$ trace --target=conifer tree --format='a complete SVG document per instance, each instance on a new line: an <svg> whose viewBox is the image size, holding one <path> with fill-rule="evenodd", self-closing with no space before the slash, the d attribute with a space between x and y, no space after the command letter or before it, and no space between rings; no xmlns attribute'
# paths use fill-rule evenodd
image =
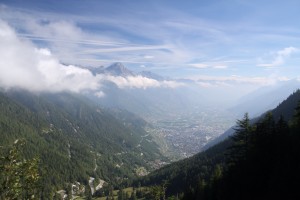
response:
<svg viewBox="0 0 300 200"><path fill-rule="evenodd" d="M245 114L242 120L238 120L237 123L235 130L235 134L231 137L233 142L233 144L230 148L229 153L229 161L231 165L239 164L236 162L239 162L245 160L247 155L250 143L250 136L253 129L253 128L250 124L250 120L247 112Z"/></svg>

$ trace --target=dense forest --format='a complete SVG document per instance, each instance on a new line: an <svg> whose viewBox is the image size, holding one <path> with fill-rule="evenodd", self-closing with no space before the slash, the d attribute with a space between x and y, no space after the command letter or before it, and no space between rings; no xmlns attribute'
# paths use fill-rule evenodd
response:
<svg viewBox="0 0 300 200"><path fill-rule="evenodd" d="M57 191L62 189L70 193L70 186L78 182L83 186L88 186L90 177L94 178L94 186L98 186L100 179L111 185L118 185L121 181L133 178L137 176L136 170L140 168L150 170L148 162L163 157L160 153L157 145L151 141L151 136L146 133L142 127L145 122L134 115L121 110L110 111L98 106L81 96L69 93L51 94L34 94L21 90L0 92L0 154L2 158L0 163L1 167L5 167L8 163L16 161L10 159L9 154L14 148L14 141L23 141L20 147L17 155L19 163L23 163L23 159L30 160L34 159L38 160L39 186L39 196L44 199L51 199L55 196ZM1 172L0 179L0 185L4 184L6 175Z"/></svg>
<svg viewBox="0 0 300 200"><path fill-rule="evenodd" d="M300 91L296 91L276 108L251 121L247 113L242 119L237 121L233 135L205 151L190 158L173 163L151 173L147 176L134 180L134 166L143 166L147 160L135 156L138 150L122 155L117 153L121 151L130 151L139 140L138 134L144 133L142 127L146 122L132 114L118 110L111 111L111 115L95 106L91 107L86 104L84 99L75 98L66 94L55 96L36 96L26 93L1 94L0 105L1 156L0 161L1 174L0 178L1 184L0 191L2 199L61 199L56 190L63 189L71 196L71 185L79 181L82 185L79 189L83 191L82 198L93 199L88 181L91 176L109 180L109 185L98 191L93 196L105 196L109 199L117 198L121 200L132 199L156 200L173 199L191 200L196 199L210 200L261 199L299 199L300 195L297 191L297 186L300 179L299 165L300 161ZM149 144L144 144L143 149L149 161L160 156L158 150ZM125 167L119 168L114 165L122 162ZM130 194L126 188L132 188ZM128 143L121 142L128 139ZM70 123L62 123L66 120Z"/></svg>
<svg viewBox="0 0 300 200"><path fill-rule="evenodd" d="M234 134L229 138L205 151L185 160L174 163L152 173L143 179L138 181L144 185L154 185L164 189L156 199L166 199L166 195L170 199L212 199L216 200L237 199L297 199L300 197L297 191L297 186L300 179L299 167L300 159L300 102L300 91L297 91L275 109L266 113L252 123L246 113L243 119L237 121Z"/></svg>

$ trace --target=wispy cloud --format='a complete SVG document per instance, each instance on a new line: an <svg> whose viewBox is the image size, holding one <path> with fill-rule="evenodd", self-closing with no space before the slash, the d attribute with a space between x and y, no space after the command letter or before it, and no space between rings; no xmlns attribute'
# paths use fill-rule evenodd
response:
<svg viewBox="0 0 300 200"><path fill-rule="evenodd" d="M200 63L191 63L193 64L189 64L189 66L201 69L206 68L210 67L209 66L208 64Z"/></svg>
<svg viewBox="0 0 300 200"><path fill-rule="evenodd" d="M7 23L0 19L0 72L0 87L8 89L13 88L21 88L36 92L45 91L55 92L66 91L79 92L88 90L91 91L96 91L95 95L101 97L105 95L101 90L102 85L106 80L115 83L120 88L140 88L145 89L151 87L166 87L173 88L183 85L174 81L160 81L140 76L132 76L128 77L112 76L104 74L94 76L89 70L73 65L65 65L61 64L60 60L53 55L49 49L39 48L29 40L23 38L19 38L15 31Z"/></svg>
<svg viewBox="0 0 300 200"><path fill-rule="evenodd" d="M98 46L110 46L108 47L115 46L121 46L125 45L130 46L135 46L135 44L125 43L108 41L106 40L89 40L85 39L79 40L81 39L75 40L70 39L72 38L65 38L49 37L38 35L31 34L27 34L19 33L20 34L16 34L21 38L26 38L34 41L38 41L55 42L70 43L87 45Z"/></svg>
<svg viewBox="0 0 300 200"><path fill-rule="evenodd" d="M143 14L153 16L150 18L141 18L128 14L121 17L125 20L120 20L120 16L76 16L68 14L63 15L54 13L40 13L36 11L29 12L25 10L6 7L2 7L0 16L6 18L15 26L22 30L19 35L39 43L44 42L59 59L66 63L93 65L102 65L101 60L109 60L113 62L121 60L126 60L127 62L138 63L149 62L149 58L156 58L150 61L155 65L167 66L171 67L178 64L182 65L187 63L202 52L196 51L192 44L203 44L203 38L193 37L194 41L185 39L177 36L183 33L189 35L195 31L199 31L198 34L214 36L222 33L203 21L199 27L198 20L185 19L177 20L164 16L159 23L157 23L160 13L156 19L151 12ZM110 31L104 31L99 34L90 33L88 29L82 29L78 24L86 24L85 28L91 24L96 24L110 27ZM138 43L134 37L141 38ZM129 38L125 35L133 35ZM176 41L171 38L178 38ZM87 62L92 59L94 62ZM182 13L176 13L177 16Z"/></svg>
<svg viewBox="0 0 300 200"><path fill-rule="evenodd" d="M229 67L225 65L217 65L212 68L219 69L225 69Z"/></svg>
<svg viewBox="0 0 300 200"><path fill-rule="evenodd" d="M224 63L194 63L187 65L189 66L200 69L205 69L209 68L216 69L227 69L228 67L228 65L227 64L223 62Z"/></svg>
<svg viewBox="0 0 300 200"><path fill-rule="evenodd" d="M130 2L115 4L109 1L99 3L93 2L85 2L85 6L81 7L80 3L74 7L66 9L64 4L58 9L41 8L26 6L8 6L0 5L0 17L14 27L19 37L33 41L40 48L48 48L57 59L64 63L94 66L108 65L113 62L126 62L130 68L145 65L149 69L158 72L172 73L184 76L195 72L197 68L201 70L197 73L215 74L222 76L229 73L229 71L235 69L235 73L242 75L247 74L268 75L269 71L274 70L274 66L279 66L287 63L289 56L296 52L294 47L288 47L265 58L257 63L256 58L273 49L281 49L283 44L298 44L300 40L298 36L300 32L299 26L295 20L288 20L288 16L282 15L276 24L274 18L279 19L276 8L270 8L264 3L258 3L250 2L245 4L240 1L232 1L227 6L221 1L202 5L201 1L190 3L181 8L182 2L177 0L175 3L155 1L134 3ZM252 67L256 65L269 68L267 73L265 68ZM285 20L290 22L283 25L278 23ZM221 15L219 10L226 11L226 15ZM187 6L198 5L197 9ZM64 9L71 12L62 12ZM270 16L270 22L266 16ZM290 3L284 2L285 5Z"/></svg>
<svg viewBox="0 0 300 200"><path fill-rule="evenodd" d="M271 63L265 63L259 64L256 66L265 67L273 67L282 65L286 62L284 61L289 58L291 54L295 53L296 52L300 50L294 47L288 47L286 48L285 48L275 53L273 60Z"/></svg>
<svg viewBox="0 0 300 200"><path fill-rule="evenodd" d="M285 81L290 80L290 79L284 76L279 76L271 75L267 77L263 77L255 76L252 77L244 76L233 75L229 76L213 76L197 75L199 76L189 77L189 78L194 80L197 84L204 87L208 87L225 86L234 87L238 84L239 85L253 85L258 87L267 85L271 85L275 84L279 81Z"/></svg>
<svg viewBox="0 0 300 200"><path fill-rule="evenodd" d="M134 51L149 50L153 50L168 49L168 46L164 45L160 45L156 46L154 45L152 46L130 46L124 47L106 48L102 48L92 49L80 52L79 54L86 54L105 53L122 52Z"/></svg>

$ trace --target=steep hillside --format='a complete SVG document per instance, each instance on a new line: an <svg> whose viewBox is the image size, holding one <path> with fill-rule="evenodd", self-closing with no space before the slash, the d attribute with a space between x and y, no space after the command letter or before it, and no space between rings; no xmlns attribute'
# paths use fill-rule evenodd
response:
<svg viewBox="0 0 300 200"><path fill-rule="evenodd" d="M279 120L280 116L282 116L288 121L290 121L295 114L295 110L294 110L298 104L300 100L300 91L299 89L296 91L285 100L279 104L276 108L271 111L273 115L276 120Z"/></svg>
<svg viewBox="0 0 300 200"><path fill-rule="evenodd" d="M282 116L285 120L290 121L292 118L294 114L294 108L296 108L297 104L300 100L300 90L297 90L285 100L280 103L275 109L267 111L267 112L258 117L252 119L251 122L252 124L256 123L259 119L263 118L268 112L271 112L272 113L275 120L280 120L278 119ZM234 127L232 127L229 129L221 135L208 143L207 145L203 147L203 150L205 150L220 142L224 140L230 136L234 133Z"/></svg>
<svg viewBox="0 0 300 200"><path fill-rule="evenodd" d="M295 180L299 180L300 175L297 169L299 166L299 152L300 140L299 136L300 120L300 109L299 105L300 99L300 92L299 90L290 96L276 108L270 112L251 122L247 115L243 119L238 121L235 130L235 134L205 151L192 157L169 165L152 173L148 176L140 181L145 185L162 185L162 187L167 187L166 196L176 195L181 199L259 199L263 198L268 199L284 198L289 196L298 195L295 186ZM284 119L288 120L290 125L287 124Z"/></svg>
<svg viewBox="0 0 300 200"><path fill-rule="evenodd" d="M131 178L136 176L136 170L142 167L151 170L148 162L162 157L157 146L152 140L151 136L147 135L140 123L136 123L128 118L126 123L115 117L106 110L95 105L85 98L81 96L67 93L53 94L33 94L25 91L15 90L0 93L0 132L1 138L0 145L4 148L8 145L13 143L16 139L25 139L26 143L25 149L23 153L25 157L31 157L36 156L41 159L40 168L43 179L44 196L47 196L54 191L63 187L65 183L72 183L76 181L86 184L90 176L102 179L110 184L114 184L126 178Z"/></svg>
<svg viewBox="0 0 300 200"><path fill-rule="evenodd" d="M176 195L182 193L187 189L194 186L198 185L200 180L205 180L206 182L211 179L211 174L213 174L218 164L220 165L224 164L225 160L225 152L228 147L232 144L232 141L228 139L212 147L204 152L195 155L195 156L173 163L162 168L152 173L146 177L138 181L143 185L159 185L166 181L167 185L167 189L166 193L169 195Z"/></svg>

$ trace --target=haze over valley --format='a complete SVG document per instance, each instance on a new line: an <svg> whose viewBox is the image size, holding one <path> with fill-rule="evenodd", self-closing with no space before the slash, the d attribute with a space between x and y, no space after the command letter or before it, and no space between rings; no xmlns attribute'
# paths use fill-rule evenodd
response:
<svg viewBox="0 0 300 200"><path fill-rule="evenodd" d="M274 197L277 185L274 180L289 181L290 174L280 176L284 172L293 170L286 169L284 163L293 163L298 154L298 108L300 81L299 37L300 27L297 20L300 3L294 0L265 2L232 0L226 2L218 0L208 1L117 1L40 1L2 0L0 4L0 162L0 199L149 199L238 199L249 191L237 181L253 183L260 180L262 185L268 187L264 197ZM281 140L284 149L280 152L276 150ZM267 159L264 151L275 156ZM243 188L239 190L232 189L230 185ZM283 159L282 164L277 164L277 160ZM262 168L258 167L257 162L262 162ZM269 174L267 178L260 174Z"/></svg>

